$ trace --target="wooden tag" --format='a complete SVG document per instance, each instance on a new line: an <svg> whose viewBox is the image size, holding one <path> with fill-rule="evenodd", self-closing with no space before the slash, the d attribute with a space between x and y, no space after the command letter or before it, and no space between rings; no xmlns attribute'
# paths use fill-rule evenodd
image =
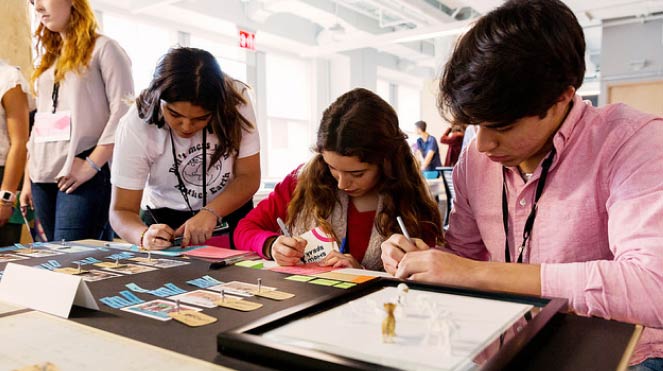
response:
<svg viewBox="0 0 663 371"><path fill-rule="evenodd" d="M252 302L241 299L234 298L230 298L226 297L226 298L219 300L215 301L216 305L223 307L240 311L252 311L261 308L263 305L259 303Z"/></svg>
<svg viewBox="0 0 663 371"><path fill-rule="evenodd" d="M216 322L217 318L208 315L198 311L188 310L183 310L179 311L172 311L167 314L174 319L191 327L198 327L210 324Z"/></svg>
<svg viewBox="0 0 663 371"><path fill-rule="evenodd" d="M63 268L58 268L54 270L54 271L62 273L74 275L78 275L88 273L88 271L86 270L76 268L72 267L67 267Z"/></svg>
<svg viewBox="0 0 663 371"><path fill-rule="evenodd" d="M99 263L93 264L96 266L102 268L120 268L125 266L125 264L120 264L113 262L101 262L103 263Z"/></svg>
<svg viewBox="0 0 663 371"><path fill-rule="evenodd" d="M272 291L262 290L259 292L257 290L251 292L256 296L264 297L270 299L279 301L289 299L295 296L295 295L290 293L279 291Z"/></svg>

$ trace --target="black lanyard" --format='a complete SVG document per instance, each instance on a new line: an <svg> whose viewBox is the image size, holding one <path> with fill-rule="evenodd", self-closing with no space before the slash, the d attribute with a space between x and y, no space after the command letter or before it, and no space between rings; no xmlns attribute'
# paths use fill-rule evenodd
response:
<svg viewBox="0 0 663 371"><path fill-rule="evenodd" d="M526 220L523 232L523 240L518 252L517 262L522 263L523 252L531 233L537 212L537 204L544 188L549 169L551 165L556 152L554 146L549 155L545 159L542 164L541 174L537 184L534 201L530 212ZM511 262L508 240L508 206L506 192L506 181L504 175L505 167L502 170L503 179L502 200L502 209L503 223L505 235L505 260L507 263Z"/></svg>
<svg viewBox="0 0 663 371"><path fill-rule="evenodd" d="M54 83L53 87L52 96L52 113L55 114L57 109L59 94L60 83L59 82L55 83Z"/></svg>
<svg viewBox="0 0 663 371"><path fill-rule="evenodd" d="M191 213L194 214L194 212L190 204L189 197L188 199L187 189L183 181L179 171L179 163L177 159L174 140L172 133L172 129L169 128L169 132L171 143L172 154L174 163L175 172L178 182L178 187ZM204 128L202 133L203 157L202 163L203 169L203 207L207 205L206 184L206 174L207 170L206 165L206 148L207 144L206 137L206 128Z"/></svg>

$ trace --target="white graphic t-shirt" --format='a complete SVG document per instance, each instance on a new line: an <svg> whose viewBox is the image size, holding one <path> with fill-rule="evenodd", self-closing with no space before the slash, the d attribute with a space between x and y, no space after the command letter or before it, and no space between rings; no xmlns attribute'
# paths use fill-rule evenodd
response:
<svg viewBox="0 0 663 371"><path fill-rule="evenodd" d="M116 134L111 181L114 186L131 190L144 190L141 207L164 208L186 211L188 207L182 194L176 174L169 128L166 123L161 129L152 124L147 124L139 117L134 104L120 122ZM182 138L173 133L178 169L192 209L197 210L203 206L203 144L201 131L191 138ZM206 150L208 171L206 179L207 197L208 203L221 193L234 176L233 170L236 157L227 153L209 169L211 159L218 147L216 135L208 132ZM237 158L244 158L260 152L259 136L255 122L255 115L249 99L245 94L248 103L240 108L240 113L254 125L254 129L243 133Z"/></svg>

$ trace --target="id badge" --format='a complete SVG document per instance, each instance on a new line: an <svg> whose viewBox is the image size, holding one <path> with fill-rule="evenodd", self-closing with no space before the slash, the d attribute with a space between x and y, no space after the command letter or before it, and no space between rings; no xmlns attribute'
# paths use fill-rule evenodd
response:
<svg viewBox="0 0 663 371"><path fill-rule="evenodd" d="M320 227L317 227L299 236L301 238L307 241L307 245L305 249L303 259L305 263L317 262L322 260L333 250L338 250L337 242L334 238L325 234Z"/></svg>
<svg viewBox="0 0 663 371"><path fill-rule="evenodd" d="M35 121L33 129L33 134L36 143L40 143L62 141L66 141L70 139L71 131L71 111L60 111L55 113L37 113L35 116Z"/></svg>

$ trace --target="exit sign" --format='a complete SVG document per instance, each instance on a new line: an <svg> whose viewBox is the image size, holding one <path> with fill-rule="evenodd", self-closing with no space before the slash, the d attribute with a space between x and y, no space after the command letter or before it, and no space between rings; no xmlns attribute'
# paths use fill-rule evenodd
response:
<svg viewBox="0 0 663 371"><path fill-rule="evenodd" d="M241 30L239 30L239 38L240 36L239 45L240 47L252 50L255 50L255 34L247 31Z"/></svg>

